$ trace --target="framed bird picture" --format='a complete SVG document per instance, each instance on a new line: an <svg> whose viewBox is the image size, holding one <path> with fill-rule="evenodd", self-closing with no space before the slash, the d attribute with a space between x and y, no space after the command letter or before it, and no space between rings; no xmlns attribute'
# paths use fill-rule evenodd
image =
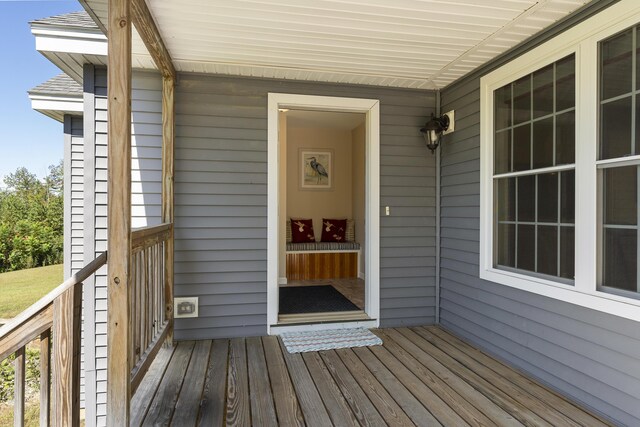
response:
<svg viewBox="0 0 640 427"><path fill-rule="evenodd" d="M300 149L300 153L301 163L300 167L301 175L301 189L316 189L323 190L331 189L333 185L333 152L329 150Z"/></svg>

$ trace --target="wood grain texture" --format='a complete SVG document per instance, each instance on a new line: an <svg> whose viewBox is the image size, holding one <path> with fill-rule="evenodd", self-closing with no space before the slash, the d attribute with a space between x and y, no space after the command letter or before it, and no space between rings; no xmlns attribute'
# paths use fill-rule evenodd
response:
<svg viewBox="0 0 640 427"><path fill-rule="evenodd" d="M154 359L152 364L132 397L130 406L131 410L131 426L137 426L141 425L154 398L157 390L169 364L174 351L174 347L169 348L163 348Z"/></svg>
<svg viewBox="0 0 640 427"><path fill-rule="evenodd" d="M461 363L428 341L423 334L430 336L426 331L419 328L413 329L422 339L414 341L416 345L438 359L442 363L446 363L447 368L464 380L477 390L484 394L496 404L506 411L523 424L530 425L550 426L551 425L533 410L515 400L511 394L501 389L497 383L498 377L491 376L487 379L478 374L474 371L473 366L468 366ZM507 383L509 389L513 390Z"/></svg>
<svg viewBox="0 0 640 427"><path fill-rule="evenodd" d="M407 352L411 354L414 358L427 368L442 381L458 393L460 397L459 402L463 403L467 402L490 418L491 422L499 426L519 426L523 425L481 393L476 390L449 370L435 358L415 345L413 341L416 337L412 336L410 331L406 329L399 329L394 331L384 332L383 339L392 339Z"/></svg>
<svg viewBox="0 0 640 427"><path fill-rule="evenodd" d="M305 363L321 396L333 423L338 426L356 426L360 425L356 417L352 412L348 404L337 385L317 352L301 353Z"/></svg>
<svg viewBox="0 0 640 427"><path fill-rule="evenodd" d="M227 381L227 372L229 345L228 340L217 340L213 342L205 377L202 396L200 403L200 413L198 423L199 426L217 426L222 425L224 418L226 407L226 398L225 393Z"/></svg>
<svg viewBox="0 0 640 427"><path fill-rule="evenodd" d="M4 359L26 345L43 332L51 328L53 321L53 305L51 304L38 312L30 318L8 332L0 338L0 361Z"/></svg>
<svg viewBox="0 0 640 427"><path fill-rule="evenodd" d="M53 392L54 410L54 425L79 426L80 420L80 333L82 294L82 285L78 284L66 291L55 300L53 305L54 317L52 333L53 337L53 367L54 377Z"/></svg>
<svg viewBox="0 0 640 427"><path fill-rule="evenodd" d="M603 427L609 424L596 415L589 412L577 405L558 393L531 379L510 367L491 357L457 337L440 328L426 328L429 332L481 363L492 370L498 375L507 379L536 398L544 402L551 407L581 424L596 427ZM399 332L405 333L406 329L399 329Z"/></svg>
<svg viewBox="0 0 640 427"><path fill-rule="evenodd" d="M176 72L170 56L153 18L146 4L145 0L131 0L131 5L132 17L137 30L154 62L164 77L168 77L174 79L176 78Z"/></svg>
<svg viewBox="0 0 640 427"><path fill-rule="evenodd" d="M211 345L211 341L198 341L195 345L191 358L192 360L188 367L184 380L185 385L179 395L173 416L174 424L184 426L195 426L197 421L199 408L205 380L205 376L203 374L206 370L210 355Z"/></svg>
<svg viewBox="0 0 640 427"><path fill-rule="evenodd" d="M151 405L149 408L147 416L141 425L145 426L168 425L171 421L180 392L183 386L185 376L191 357L194 346L194 342L190 341L181 342L176 348L170 361L165 374L160 383Z"/></svg>
<svg viewBox="0 0 640 427"><path fill-rule="evenodd" d="M343 363L382 416L387 423L397 426L413 426L415 425L402 408L377 380L361 361L357 357L351 349L341 349L336 351L336 353Z"/></svg>
<svg viewBox="0 0 640 427"><path fill-rule="evenodd" d="M276 410L279 422L284 425L297 426L305 426L304 418L292 383L288 373L279 342L277 337L272 336L262 338L266 360L274 396L278 397L275 401Z"/></svg>
<svg viewBox="0 0 640 427"><path fill-rule="evenodd" d="M281 340L278 340L290 376L304 416L305 422L308 426L323 426L330 425L331 421L326 409L302 358L301 354L292 354L287 351Z"/></svg>
<svg viewBox="0 0 640 427"><path fill-rule="evenodd" d="M441 426L438 420L405 388L396 378L368 348L355 348L353 351L361 361L380 383L394 398L398 404L402 407L405 412L415 423L430 426ZM355 362L350 363L345 362L349 368L353 372Z"/></svg>
<svg viewBox="0 0 640 427"><path fill-rule="evenodd" d="M440 378L428 369L416 359L420 355L413 352L409 353L394 341L391 336L397 337L397 334L392 331L388 333L383 331L377 331L380 337L384 340L386 348L403 364L415 375L440 397L448 406L452 410L470 425L487 425L494 424L494 421L489 419L483 412L471 404L462 396L449 386L448 382ZM491 405L486 407L491 410Z"/></svg>
<svg viewBox="0 0 640 427"><path fill-rule="evenodd" d="M266 425L276 425L277 421L274 404L274 397L272 394L262 343L259 337L246 338L247 357L248 365L251 413L254 424L260 423Z"/></svg>
<svg viewBox="0 0 640 427"><path fill-rule="evenodd" d="M227 425L242 426L251 426L251 418L249 396L249 390L245 339L241 338L231 339L229 355L229 361L227 383L227 396L226 421Z"/></svg>
<svg viewBox="0 0 640 427"><path fill-rule="evenodd" d="M470 425L452 410L438 395L415 375L397 359L394 356L387 348L379 346L374 346L370 348L372 352L398 379L413 395L417 397L424 406L444 425L467 426Z"/></svg>
<svg viewBox="0 0 640 427"><path fill-rule="evenodd" d="M51 353L50 349L51 341L51 330L47 330L40 335L40 341L39 345L40 349L40 426L49 426L50 422L51 394L50 395L51 383Z"/></svg>
<svg viewBox="0 0 640 427"><path fill-rule="evenodd" d="M162 102L162 219L164 223L174 224L174 186L175 152L175 101L174 96L175 78L163 77ZM174 230L172 226L169 238L165 241L164 264L164 286L165 318L169 323L169 329L166 341L169 345L173 343L173 299L174 277Z"/></svg>
<svg viewBox="0 0 640 427"><path fill-rule="evenodd" d="M368 399L366 395L353 377L348 371L339 357L334 351L322 351L320 354L325 364L346 400L349 404L354 414L361 424L372 426L386 426L387 424L373 403Z"/></svg>
<svg viewBox="0 0 640 427"><path fill-rule="evenodd" d="M132 34L130 0L108 0L108 26L109 30L107 82L108 108L108 248L109 255L108 276L107 364L107 425L127 426L130 422L130 376L131 366L129 348L131 340L129 288L130 282L131 242L131 40Z"/></svg>
<svg viewBox="0 0 640 427"><path fill-rule="evenodd" d="M343 278L357 278L357 258L358 254L353 252L328 252L300 253L290 252L286 254L286 272L288 280L305 280Z"/></svg>
<svg viewBox="0 0 640 427"><path fill-rule="evenodd" d="M175 349L184 355L154 366L149 371L151 380L140 385L146 396L135 395L131 408L140 408L147 425L203 426L220 425L333 425L426 426L459 425L519 427L551 424L545 421L563 414L553 405L566 400L549 396L531 405L536 410L529 410L514 400L505 405L507 393L498 390L507 385L501 372L507 368L498 369L485 381L497 384L492 390L469 373L469 368L456 360L465 354L470 356L478 350L462 349L442 331L432 335L443 339L429 351L425 339L410 329L383 330L384 344L379 346L293 354L287 353L277 337L206 341L197 342L195 351L193 342L178 342ZM508 374L512 384L525 384L516 371ZM172 354L173 348L162 348L156 362ZM585 413L583 425L603 425L589 422L589 414ZM437 345L452 344L446 352ZM553 425L573 426L565 421ZM143 398L152 403L142 403Z"/></svg>
<svg viewBox="0 0 640 427"><path fill-rule="evenodd" d="M14 367L14 426L19 427L24 426L25 414L25 381L26 375L25 364L26 360L25 347L22 347L15 352L15 359L13 363Z"/></svg>

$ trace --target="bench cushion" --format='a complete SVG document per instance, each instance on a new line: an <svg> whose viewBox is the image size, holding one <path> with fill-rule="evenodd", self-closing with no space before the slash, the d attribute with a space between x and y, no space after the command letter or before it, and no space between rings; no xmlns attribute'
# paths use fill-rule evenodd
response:
<svg viewBox="0 0 640 427"><path fill-rule="evenodd" d="M355 242L355 224L353 219L347 219L347 225L345 237L346 242ZM292 241L291 220L288 218L286 221L286 243L291 243Z"/></svg>

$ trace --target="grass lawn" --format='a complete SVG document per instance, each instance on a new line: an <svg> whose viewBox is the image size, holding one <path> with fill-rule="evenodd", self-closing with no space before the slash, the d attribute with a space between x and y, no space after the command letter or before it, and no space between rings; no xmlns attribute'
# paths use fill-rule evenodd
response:
<svg viewBox="0 0 640 427"><path fill-rule="evenodd" d="M0 319L6 319L14 317L58 285L63 282L63 264L4 273L0 273Z"/></svg>

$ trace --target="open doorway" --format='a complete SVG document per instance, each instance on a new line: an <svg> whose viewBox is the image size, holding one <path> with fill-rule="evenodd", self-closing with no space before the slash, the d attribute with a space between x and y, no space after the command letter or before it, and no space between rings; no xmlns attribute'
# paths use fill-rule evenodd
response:
<svg viewBox="0 0 640 427"><path fill-rule="evenodd" d="M377 100L281 94L269 94L269 130L268 229L268 283L267 290L268 332L272 333L293 324L300 324L299 329L341 327L378 326L379 310L379 104Z"/></svg>
<svg viewBox="0 0 640 427"><path fill-rule="evenodd" d="M280 190L280 215L285 217L285 228L280 230L280 242L285 241L279 248L279 272L284 275L279 278L278 323L283 324L337 320L369 320L365 312L365 266L364 257L366 253L365 212L365 163L366 117L365 113L308 110L284 108L279 111Z"/></svg>

